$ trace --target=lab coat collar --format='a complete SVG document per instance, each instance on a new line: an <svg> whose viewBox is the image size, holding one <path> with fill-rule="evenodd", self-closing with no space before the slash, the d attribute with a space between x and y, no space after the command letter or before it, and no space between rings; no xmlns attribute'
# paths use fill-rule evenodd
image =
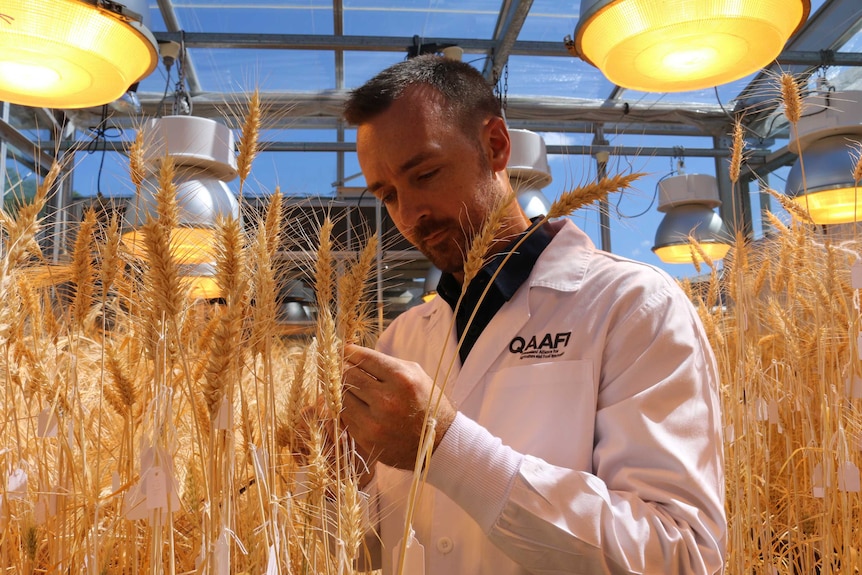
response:
<svg viewBox="0 0 862 575"><path fill-rule="evenodd" d="M458 373L449 394L456 404L464 401L489 369L506 350L513 334L517 334L531 316L530 303L530 293L533 287L543 287L556 290L573 292L579 289L587 272L590 260L596 248L590 239L569 220L551 223L556 234L549 246L538 259L529 280L529 289L520 288L514 296L491 320ZM441 307L429 323L429 329L433 330L438 318L451 318L451 313L444 313ZM447 302L441 301L437 303L448 310Z"/></svg>

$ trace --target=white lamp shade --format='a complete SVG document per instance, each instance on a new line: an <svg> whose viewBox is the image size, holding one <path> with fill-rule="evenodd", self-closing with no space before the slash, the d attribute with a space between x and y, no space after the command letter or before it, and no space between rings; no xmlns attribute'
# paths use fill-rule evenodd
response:
<svg viewBox="0 0 862 575"><path fill-rule="evenodd" d="M526 188L533 189L542 189L552 182L552 178L547 158L546 146L543 138L537 133L527 130L509 129L510 141L510 156L507 166L507 172L515 190Z"/></svg>
<svg viewBox="0 0 862 575"><path fill-rule="evenodd" d="M28 106L72 109L102 105L120 98L130 86L154 70L158 62L157 42L143 23L81 0L8 0L2 3L3 20L0 24L0 100ZM123 0L114 6L128 14L146 15L148 8L145 0Z"/></svg>
<svg viewBox="0 0 862 575"><path fill-rule="evenodd" d="M226 126L212 119L190 116L181 116L177 115L148 120L142 127L144 142L144 162L152 172L157 171L161 160L167 155L171 156L176 166L187 166L205 170L215 177L227 181L234 179L237 175L237 165L234 150L234 133Z"/></svg>
<svg viewBox="0 0 862 575"><path fill-rule="evenodd" d="M759 70L777 57L789 38L807 18L810 11L810 0L582 0L579 20L575 32L575 50L581 58L599 68L610 81L622 87L651 92L675 92L701 89L733 81Z"/></svg>
<svg viewBox="0 0 862 575"><path fill-rule="evenodd" d="M721 205L716 177L710 175L702 174L682 174L675 176L667 177L659 182L659 200L657 209L662 212L668 212L672 207L688 204L700 204L712 208L717 207Z"/></svg>

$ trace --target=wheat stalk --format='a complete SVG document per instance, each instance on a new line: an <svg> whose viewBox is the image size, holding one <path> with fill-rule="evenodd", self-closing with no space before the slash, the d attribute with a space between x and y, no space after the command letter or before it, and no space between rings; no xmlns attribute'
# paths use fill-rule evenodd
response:
<svg viewBox="0 0 862 575"><path fill-rule="evenodd" d="M82 329L87 315L91 307L92 303L94 273L92 256L93 234L96 227L96 216L93 210L89 209L85 213L77 235L72 256L72 281L75 287L75 297L69 312L79 327Z"/></svg>

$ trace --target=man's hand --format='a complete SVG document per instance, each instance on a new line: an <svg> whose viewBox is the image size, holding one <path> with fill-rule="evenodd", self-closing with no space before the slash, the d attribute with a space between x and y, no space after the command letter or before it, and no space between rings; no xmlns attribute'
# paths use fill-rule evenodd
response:
<svg viewBox="0 0 862 575"><path fill-rule="evenodd" d="M345 349L344 393L342 419L348 432L365 453L370 453L376 460L393 467L413 470L427 411L431 411L436 420L435 449L456 416L456 411L432 380L417 364L388 356L374 350L349 344Z"/></svg>

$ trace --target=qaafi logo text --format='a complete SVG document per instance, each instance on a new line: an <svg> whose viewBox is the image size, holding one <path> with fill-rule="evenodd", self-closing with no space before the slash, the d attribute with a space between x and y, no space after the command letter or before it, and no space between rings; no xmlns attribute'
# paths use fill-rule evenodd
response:
<svg viewBox="0 0 862 575"><path fill-rule="evenodd" d="M542 336L534 335L528 338L517 336L510 341L509 348L510 353L515 354L520 354L521 359L534 358L540 358L545 359L558 357L562 355L570 340L571 332L562 332L554 334L547 333Z"/></svg>

